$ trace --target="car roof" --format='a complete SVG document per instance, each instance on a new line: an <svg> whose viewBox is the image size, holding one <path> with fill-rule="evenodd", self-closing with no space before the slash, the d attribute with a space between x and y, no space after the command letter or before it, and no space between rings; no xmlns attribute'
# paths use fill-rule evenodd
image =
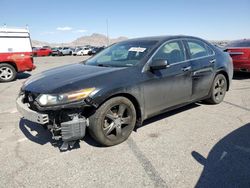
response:
<svg viewBox="0 0 250 188"><path fill-rule="evenodd" d="M245 42L250 42L250 39L241 39L237 40L233 40L232 42L242 42L247 41Z"/></svg>
<svg viewBox="0 0 250 188"><path fill-rule="evenodd" d="M226 48L239 48L237 47L246 48L244 47L249 48L250 46L250 39L242 39L238 40L234 40L230 42L226 45Z"/></svg>
<svg viewBox="0 0 250 188"><path fill-rule="evenodd" d="M148 37L136 38L126 40L128 41L136 41L140 40L151 41L155 40L160 42L161 41L163 42L168 40L175 39L186 38L195 39L204 40L202 39L197 37L184 35L167 35L165 36L152 36Z"/></svg>

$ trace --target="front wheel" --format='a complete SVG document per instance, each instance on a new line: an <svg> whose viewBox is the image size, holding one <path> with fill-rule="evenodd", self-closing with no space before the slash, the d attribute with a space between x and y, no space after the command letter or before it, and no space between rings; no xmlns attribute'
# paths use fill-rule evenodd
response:
<svg viewBox="0 0 250 188"><path fill-rule="evenodd" d="M107 101L100 107L96 111L93 115L89 117L89 133L96 141L105 146L112 146L121 143L127 139L133 130L135 126L136 120L136 111L134 106L131 101L124 97L116 97Z"/></svg>
<svg viewBox="0 0 250 188"><path fill-rule="evenodd" d="M4 63L2 64L0 64L0 82L8 82L13 81L16 77L17 72L16 72L15 68L12 65Z"/></svg>
<svg viewBox="0 0 250 188"><path fill-rule="evenodd" d="M222 102L225 96L227 89L227 84L228 84L226 79L224 75L223 74L220 74L216 75L216 76L212 85L212 87L210 91L210 98L206 100L205 101L212 104L218 104Z"/></svg>

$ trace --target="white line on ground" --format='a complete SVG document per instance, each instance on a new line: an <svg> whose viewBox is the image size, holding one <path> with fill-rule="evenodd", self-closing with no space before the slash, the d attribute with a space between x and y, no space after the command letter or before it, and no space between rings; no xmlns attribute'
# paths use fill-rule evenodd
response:
<svg viewBox="0 0 250 188"><path fill-rule="evenodd" d="M17 113L18 112L16 108L11 111L9 112L12 114Z"/></svg>
<svg viewBox="0 0 250 188"><path fill-rule="evenodd" d="M0 114L4 114L9 113L13 114L18 112L16 108L14 108L4 111L0 111Z"/></svg>
<svg viewBox="0 0 250 188"><path fill-rule="evenodd" d="M27 138L23 138L21 139L20 139L16 142L20 143L25 141L29 139Z"/></svg>

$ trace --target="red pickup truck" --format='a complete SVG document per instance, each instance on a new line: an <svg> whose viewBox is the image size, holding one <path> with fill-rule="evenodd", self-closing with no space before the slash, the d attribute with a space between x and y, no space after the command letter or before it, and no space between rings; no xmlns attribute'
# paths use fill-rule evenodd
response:
<svg viewBox="0 0 250 188"><path fill-rule="evenodd" d="M3 27L4 28L0 28L0 82L6 82L11 81L15 79L18 72L30 71L36 68L33 62L32 50L29 31L26 29L14 29Z"/></svg>

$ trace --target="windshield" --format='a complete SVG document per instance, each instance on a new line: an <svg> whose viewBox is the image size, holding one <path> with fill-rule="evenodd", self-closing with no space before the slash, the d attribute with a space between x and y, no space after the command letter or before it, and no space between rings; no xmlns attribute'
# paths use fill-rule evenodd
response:
<svg viewBox="0 0 250 188"><path fill-rule="evenodd" d="M77 48L73 51L78 52L83 49L81 48Z"/></svg>
<svg viewBox="0 0 250 188"><path fill-rule="evenodd" d="M101 66L122 67L128 67L137 65L142 59L154 46L157 42L158 41L148 41L142 40L140 41L130 41L118 43L111 46L102 51L92 58L86 61L87 66L88 65Z"/></svg>

